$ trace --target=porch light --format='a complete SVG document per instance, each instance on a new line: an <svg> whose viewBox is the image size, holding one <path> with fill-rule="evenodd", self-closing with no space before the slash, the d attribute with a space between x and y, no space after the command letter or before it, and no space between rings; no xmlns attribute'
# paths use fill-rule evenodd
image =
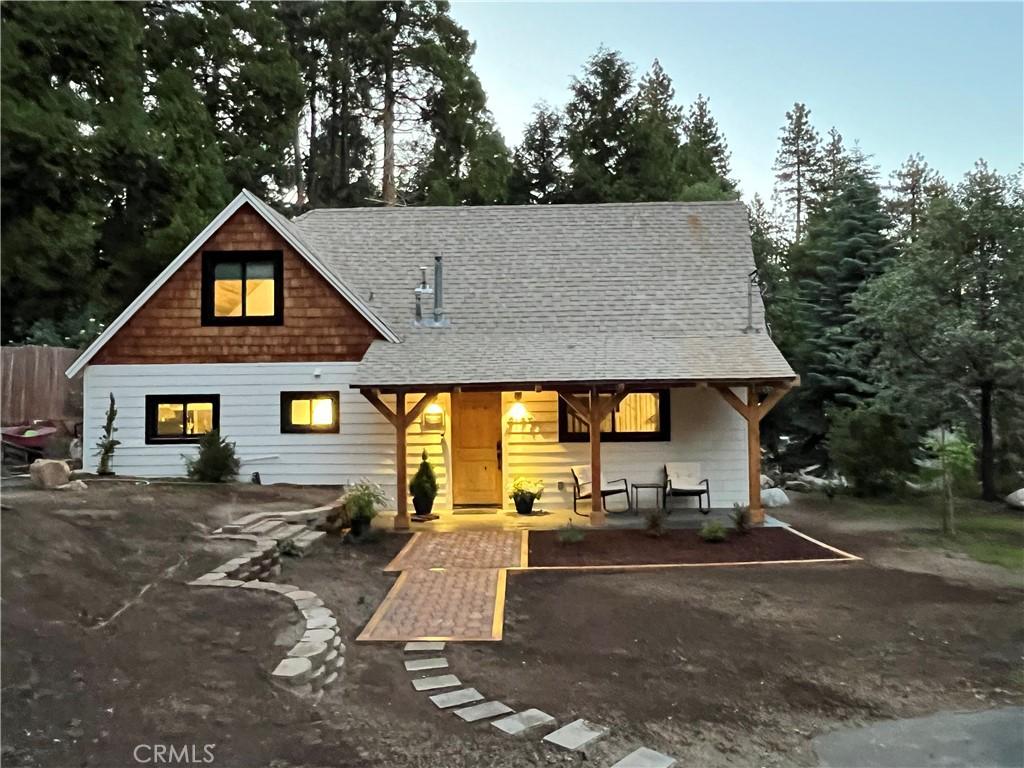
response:
<svg viewBox="0 0 1024 768"><path fill-rule="evenodd" d="M529 420L529 412L521 401L522 397L522 392L515 392L514 396L515 400L509 411L509 424L520 424Z"/></svg>
<svg viewBox="0 0 1024 768"><path fill-rule="evenodd" d="M442 406L436 402L431 402L424 410L421 419L421 429L425 431L443 431L445 428L445 412Z"/></svg>

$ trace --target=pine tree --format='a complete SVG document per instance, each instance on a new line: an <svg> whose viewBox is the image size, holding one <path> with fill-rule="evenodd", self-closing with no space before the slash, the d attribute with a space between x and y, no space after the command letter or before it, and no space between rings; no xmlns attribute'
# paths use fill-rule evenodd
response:
<svg viewBox="0 0 1024 768"><path fill-rule="evenodd" d="M805 224L821 168L819 135L810 123L810 112L803 103L798 102L786 115L787 122L780 135L780 147L775 161L776 181L776 191L780 200L787 206L786 218L791 228L793 243L799 243L804 235Z"/></svg>
<svg viewBox="0 0 1024 768"><path fill-rule="evenodd" d="M842 134L833 126L828 132L828 136L821 149L819 176L813 179L813 185L814 203L824 203L834 198L840 192L844 177L850 166L850 156L844 144Z"/></svg>
<svg viewBox="0 0 1024 768"><path fill-rule="evenodd" d="M562 115L543 102L535 106L532 121L525 127L521 144L514 150L512 170L509 182L509 202L517 204L531 203L546 204L557 202L563 192L564 178L563 160L564 156L564 123Z"/></svg>
<svg viewBox="0 0 1024 768"><path fill-rule="evenodd" d="M898 170L892 172L890 186L891 196L888 202L889 212L895 223L900 237L906 241L915 241L924 222L925 213L932 200L949 194L948 186L936 171L928 166L922 155L916 154L908 157Z"/></svg>
<svg viewBox="0 0 1024 768"><path fill-rule="evenodd" d="M688 182L693 183L712 180L717 177L732 186L728 179L730 173L729 162L730 153L725 138L721 133L716 120L710 113L709 99L700 94L690 107L683 122L686 139L685 151L688 157L688 170L692 177Z"/></svg>
<svg viewBox="0 0 1024 768"><path fill-rule="evenodd" d="M583 204L616 200L616 188L623 156L626 150L632 118L631 99L634 89L633 67L618 52L602 48L588 60L581 77L573 79L571 87L572 96L566 108L566 154L572 166L567 178L566 200Z"/></svg>

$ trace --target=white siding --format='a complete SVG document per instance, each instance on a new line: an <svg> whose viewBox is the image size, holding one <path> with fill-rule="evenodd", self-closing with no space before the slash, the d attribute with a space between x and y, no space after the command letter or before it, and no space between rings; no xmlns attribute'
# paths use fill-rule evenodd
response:
<svg viewBox="0 0 1024 768"><path fill-rule="evenodd" d="M115 452L113 468L120 474L153 477L184 476L183 455L196 452L195 445L146 445L145 440L145 396L156 394L218 394L220 398L220 431L235 443L242 465L241 479L258 470L264 483L341 484L365 477L381 484L391 499L394 495L394 430L359 392L348 387L356 363L317 363L201 364L175 365L93 365L86 368L84 390L85 469L95 471L97 459L93 454L104 422L109 393L114 393L118 410L116 438L122 442ZM340 432L336 434L282 434L280 428L280 391L317 389L340 391ZM447 481L449 453L440 433L422 433L418 422L408 430L408 463L410 480L418 465L422 449L427 448L439 480L438 506L450 506ZM449 413L449 397L443 394L438 400ZM407 396L407 408L418 402L418 395ZM382 398L393 408L394 397Z"/></svg>
<svg viewBox="0 0 1024 768"><path fill-rule="evenodd" d="M203 364L187 365L93 365L86 368L84 390L85 468L96 469L94 450L105 417L108 393L114 393L118 409L116 438L122 442L114 456L114 470L121 474L148 477L183 476L183 454L195 453L195 445L146 445L145 440L145 396L153 394L219 394L221 432L235 443L243 463L241 479L258 470L264 483L341 484L365 477L380 484L394 503L394 434L391 426L349 383L356 363L316 363ZM631 481L661 481L665 461L700 461L710 481L712 500L716 508L747 502L745 422L712 389L674 389L671 394L671 442L604 443L601 449L606 478L625 477ZM571 465L589 463L589 444L558 442L556 393L524 391L521 399L533 420L525 424L509 424L509 410L515 401L512 392L502 394L504 488L519 475L542 479L545 485L544 507L563 508L572 507ZM287 390L336 390L340 392L340 434L282 434L280 430L280 391ZM445 432L422 432L418 421L409 429L407 463L410 480L426 447L440 484L436 507L449 510L451 399L446 393L437 398L445 411ZM609 500L612 510L624 507L624 496ZM407 395L407 408L414 406L420 395ZM394 398L386 395L382 399L393 408Z"/></svg>
<svg viewBox="0 0 1024 768"><path fill-rule="evenodd" d="M671 442L606 442L602 444L602 464L606 479L625 478L631 482L660 482L664 479L663 464L668 461L696 461L702 464L703 475L709 479L714 507L728 507L735 503L747 504L746 427L744 420L712 389L685 388L671 390ZM559 443L558 438L558 397L556 393L523 391L522 400L533 420L525 424L508 424L508 412L515 399L511 392L503 396L505 475L506 484L519 475L542 480L545 486L542 504L550 508L572 508L572 479L569 466L589 463L589 443ZM623 509L626 503L624 495L609 498L608 504L611 511ZM672 505L696 504L696 500L676 499ZM644 503L650 503L652 491L642 491ZM565 484L559 491L558 482Z"/></svg>

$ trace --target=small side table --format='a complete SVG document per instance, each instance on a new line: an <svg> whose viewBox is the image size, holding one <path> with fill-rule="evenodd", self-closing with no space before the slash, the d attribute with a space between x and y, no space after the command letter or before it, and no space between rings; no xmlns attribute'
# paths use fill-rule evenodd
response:
<svg viewBox="0 0 1024 768"><path fill-rule="evenodd" d="M648 482L644 483L631 483L632 499L632 506L634 513L639 514L639 490L654 490L657 509L661 510L664 505L664 487L663 483Z"/></svg>

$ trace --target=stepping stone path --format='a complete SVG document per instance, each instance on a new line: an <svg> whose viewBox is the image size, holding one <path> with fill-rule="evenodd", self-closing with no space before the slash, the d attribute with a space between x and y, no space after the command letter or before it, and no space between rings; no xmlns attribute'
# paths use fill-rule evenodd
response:
<svg viewBox="0 0 1024 768"><path fill-rule="evenodd" d="M545 736L543 740L569 750L579 750L607 733L607 729L593 724L583 719L578 719Z"/></svg>
<svg viewBox="0 0 1024 768"><path fill-rule="evenodd" d="M503 703L496 701L490 701L454 710L455 715L468 722L473 722L502 715L514 711Z"/></svg>
<svg viewBox="0 0 1024 768"><path fill-rule="evenodd" d="M430 700L439 708L443 709L455 706L461 706L476 702L482 701L485 697L474 688L467 688L462 690L430 696Z"/></svg>
<svg viewBox="0 0 1024 768"><path fill-rule="evenodd" d="M538 709L533 708L495 721L491 724L510 735L516 735L543 726L556 724L556 718Z"/></svg>
<svg viewBox="0 0 1024 768"><path fill-rule="evenodd" d="M534 707L517 713L509 706L499 701L483 701L486 697L475 688L469 687L428 696L430 700L438 709L448 709L468 723L490 720L492 725L508 735L515 736L557 725L556 718ZM569 751L581 750L608 733L608 729L580 718L544 736L543 741ZM646 747L640 747L616 762L611 768L672 768L677 762L674 758ZM427 691L463 685L453 673L411 680L416 691ZM443 657L414 657L404 662L406 670L411 672L448 667L447 659ZM441 641L409 641L404 646L405 653L444 651L445 643Z"/></svg>
<svg viewBox="0 0 1024 768"><path fill-rule="evenodd" d="M651 749L645 747L641 747L614 764L611 768L670 768L675 765L677 761L673 758Z"/></svg>

